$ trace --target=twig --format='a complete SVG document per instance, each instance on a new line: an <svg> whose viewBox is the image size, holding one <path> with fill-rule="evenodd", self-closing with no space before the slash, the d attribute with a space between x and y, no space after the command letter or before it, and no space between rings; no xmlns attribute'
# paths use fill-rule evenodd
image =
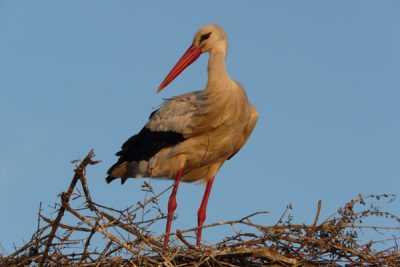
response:
<svg viewBox="0 0 400 267"><path fill-rule="evenodd" d="M196 247L189 243L184 237L181 231L177 230L176 233L177 238L190 249L195 249Z"/></svg>
<svg viewBox="0 0 400 267"><path fill-rule="evenodd" d="M130 252L134 254L135 254L135 251L129 246L125 243L123 243L116 237L110 233L106 231L104 227L103 228L101 224L99 224L97 228L100 233L101 233L110 240L119 245ZM77 218L86 224L91 227L94 227L94 225L86 218L74 210L67 204L65 207L65 209Z"/></svg>
<svg viewBox="0 0 400 267"><path fill-rule="evenodd" d="M314 220L312 224L312 227L315 227L317 225L320 214L322 203L321 199L320 201L319 199L317 205L317 210Z"/></svg>
<svg viewBox="0 0 400 267"><path fill-rule="evenodd" d="M56 218L53 222L51 231L44 250L42 259L38 267L42 267L46 259L52 242L60 222L64 214L65 210L65 205L67 205L75 187L78 180L81 176L87 166L96 164L99 162L92 160L95 156L94 151L90 150L86 157L82 160L77 169L75 169L75 173L69 186L67 192L61 193L61 202L62 204L60 209Z"/></svg>
<svg viewBox="0 0 400 267"><path fill-rule="evenodd" d="M88 250L90 243L91 240L95 233L96 233L98 225L99 225L99 221L96 221L96 222L85 242L84 247L81 258L79 262L79 264L83 263L83 262L88 256Z"/></svg>

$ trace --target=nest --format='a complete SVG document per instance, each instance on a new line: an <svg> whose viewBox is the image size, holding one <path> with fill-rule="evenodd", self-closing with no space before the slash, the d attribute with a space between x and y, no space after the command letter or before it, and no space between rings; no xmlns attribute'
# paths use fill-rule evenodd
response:
<svg viewBox="0 0 400 267"><path fill-rule="evenodd" d="M40 207L38 213L37 229L30 241L15 249L13 253L0 257L0 266L142 266L300 266L400 266L400 253L397 244L399 227L386 226L400 223L400 219L391 213L376 207L377 202L394 201L394 195L388 194L363 196L359 195L337 210L334 214L322 221L320 220L321 202L318 203L313 222L309 225L293 223L290 204L274 225L262 225L255 222L258 217L262 216L267 212L256 212L237 220L219 222L203 226L203 228L213 228L224 227L232 233L216 243L198 248L189 241L198 228L182 230L172 234L173 242L168 251L162 251L162 236L155 236L150 229L155 223L164 221L166 217L159 205L159 198L172 187L158 193L145 181L141 189L149 193L144 201L136 203L123 210L119 210L97 203L91 198L86 176L86 168L99 162L94 159L94 154L91 150L84 159L76 163L73 177L67 190L60 195L60 203L54 206L56 214L55 218L46 217ZM380 240L364 241L361 234L366 232L373 232L385 237ZM384 220L381 225L368 225L364 222L376 217ZM81 190L77 187L79 181Z"/></svg>

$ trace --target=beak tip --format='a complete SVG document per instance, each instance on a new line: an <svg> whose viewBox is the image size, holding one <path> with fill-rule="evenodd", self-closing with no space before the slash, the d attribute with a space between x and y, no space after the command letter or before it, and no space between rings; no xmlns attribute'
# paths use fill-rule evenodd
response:
<svg viewBox="0 0 400 267"><path fill-rule="evenodd" d="M161 91L171 83L182 71L196 60L201 54L201 50L200 48L193 45L192 46L187 49L187 50L179 60L161 83L157 89L157 94Z"/></svg>
<svg viewBox="0 0 400 267"><path fill-rule="evenodd" d="M165 87L162 83L157 89L156 92L157 93L161 92Z"/></svg>

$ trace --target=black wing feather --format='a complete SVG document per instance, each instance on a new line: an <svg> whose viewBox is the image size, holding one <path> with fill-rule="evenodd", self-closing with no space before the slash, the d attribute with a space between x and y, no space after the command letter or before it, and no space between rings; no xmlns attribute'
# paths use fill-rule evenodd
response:
<svg viewBox="0 0 400 267"><path fill-rule="evenodd" d="M135 161L148 160L162 149L168 147L173 146L185 140L182 134L170 131L152 131L148 128L144 127L139 133L133 136L126 141L123 145L121 151L115 154L120 157L119 162L128 161Z"/></svg>

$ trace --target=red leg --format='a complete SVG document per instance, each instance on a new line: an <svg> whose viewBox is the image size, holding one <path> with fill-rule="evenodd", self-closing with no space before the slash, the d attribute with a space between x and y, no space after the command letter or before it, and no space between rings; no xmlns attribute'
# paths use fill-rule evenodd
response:
<svg viewBox="0 0 400 267"><path fill-rule="evenodd" d="M168 211L166 229L164 239L163 249L165 252L168 246L170 233L171 227L172 222L177 205L176 196L179 185L180 180L183 174L183 169L180 169L176 175L174 184L173 189L169 198L168 205Z"/></svg>
<svg viewBox="0 0 400 267"><path fill-rule="evenodd" d="M197 246L199 247L201 245L202 231L202 227L204 222L206 218L206 210L208 202L209 197L214 180L215 177L212 177L207 183L205 191L203 197L200 207L198 211L198 225L196 237L197 238L196 245Z"/></svg>

